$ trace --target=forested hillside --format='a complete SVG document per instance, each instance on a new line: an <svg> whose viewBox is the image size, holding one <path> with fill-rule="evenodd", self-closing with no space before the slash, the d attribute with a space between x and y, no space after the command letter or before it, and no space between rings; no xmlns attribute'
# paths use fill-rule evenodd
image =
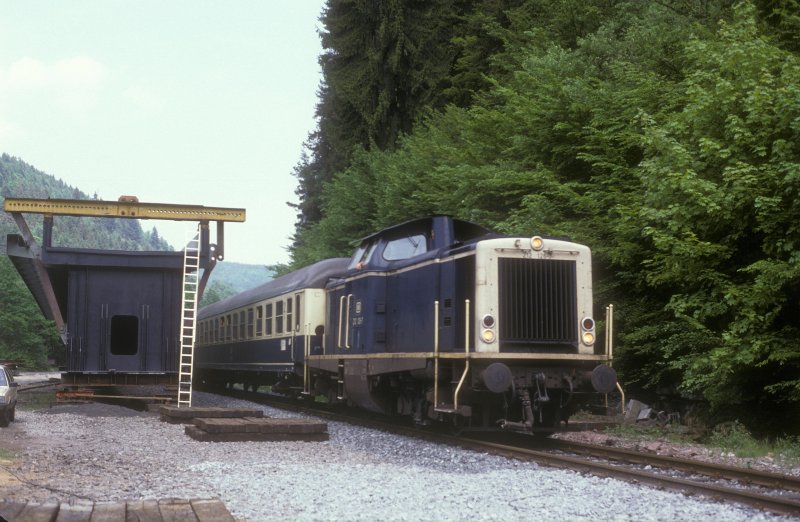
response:
<svg viewBox="0 0 800 522"><path fill-rule="evenodd" d="M5 235L19 233L19 229L9 214L0 211L0 312L0 359L13 359L23 361L28 369L43 368L49 356L58 361L63 360L63 346L57 335L55 325L45 320L27 288L9 260L5 255ZM159 235L157 230L143 231L138 221L121 219L56 217L54 221L54 244L80 248L95 248L129 250L173 250ZM90 199L86 194L49 175L37 170L19 159L4 153L0 157L0 204L8 197L57 198ZM37 240L41 242L42 228L42 215L31 214L24 216Z"/></svg>
<svg viewBox="0 0 800 522"><path fill-rule="evenodd" d="M721 1L669 0L654 2L599 0L377 0L373 2L329 0L321 19L324 52L320 60L324 77L317 109L319 123L295 172L299 182L298 222L292 250L294 267L349 252L349 241L399 221L433 213L448 213L512 234L569 236L593 248L597 306L615 303L618 335L615 366L628 393L649 400L670 392L704 401L718 418L738 418L757 430L800 432L800 116L800 2L796 0Z"/></svg>
<svg viewBox="0 0 800 522"><path fill-rule="evenodd" d="M226 261L217 264L211 274L200 305L205 306L246 290L253 288L271 280L274 276L273 271L268 267L261 265L251 265Z"/></svg>

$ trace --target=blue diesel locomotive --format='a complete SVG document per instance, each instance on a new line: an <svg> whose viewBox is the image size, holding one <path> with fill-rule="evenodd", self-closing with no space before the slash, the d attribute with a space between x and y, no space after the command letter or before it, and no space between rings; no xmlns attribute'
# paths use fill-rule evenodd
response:
<svg viewBox="0 0 800 522"><path fill-rule="evenodd" d="M611 393L617 380L605 353L595 353L596 326L592 311L591 261L589 248L572 242L535 236L522 238L497 235L480 226L444 215L406 222L363 238L352 258L328 259L206 307L198 313L199 326L195 354L195 382L210 387L243 384L247 389L269 384L276 390L326 396L330 402L345 402L382 414L411 416L416 423L447 422L459 428L501 429L547 434L598 393Z"/></svg>

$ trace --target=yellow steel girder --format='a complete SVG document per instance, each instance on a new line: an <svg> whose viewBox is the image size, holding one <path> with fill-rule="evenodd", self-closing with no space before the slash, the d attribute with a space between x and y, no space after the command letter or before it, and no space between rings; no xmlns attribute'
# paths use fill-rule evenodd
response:
<svg viewBox="0 0 800 522"><path fill-rule="evenodd" d="M239 208L209 207L197 205L188 205L139 202L134 198L124 198L120 201L81 200L63 199L49 199L5 198L4 211L12 213L33 213L53 215L97 217L107 217L188 221L244 222L246 215L245 209Z"/></svg>

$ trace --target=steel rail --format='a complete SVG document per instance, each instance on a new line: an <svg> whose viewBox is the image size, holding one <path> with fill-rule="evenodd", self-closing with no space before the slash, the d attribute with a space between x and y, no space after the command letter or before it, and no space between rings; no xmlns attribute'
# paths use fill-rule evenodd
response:
<svg viewBox="0 0 800 522"><path fill-rule="evenodd" d="M544 451L534 450L481 441L476 441L476 448L490 448L510 457L535 461L550 466L615 477L629 481L647 483L655 486L685 493L701 494L717 500L729 500L781 514L800 515L800 500L779 496L775 496L729 487L639 470L626 468L615 465L592 461L585 458L554 454Z"/></svg>
<svg viewBox="0 0 800 522"><path fill-rule="evenodd" d="M648 465L668 469L679 470L684 472L702 474L710 477L731 480L773 488L800 491L800 478L787 475L774 473L722 464L718 464L689 459L660 455L621 448L608 447L576 442L549 439L545 442L549 448L593 456L601 456L605 458L630 463Z"/></svg>

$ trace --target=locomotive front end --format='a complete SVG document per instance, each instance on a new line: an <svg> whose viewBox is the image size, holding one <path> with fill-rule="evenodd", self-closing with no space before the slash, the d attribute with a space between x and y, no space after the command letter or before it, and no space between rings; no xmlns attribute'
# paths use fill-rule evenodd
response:
<svg viewBox="0 0 800 522"><path fill-rule="evenodd" d="M474 357L479 366L473 374L473 390L484 390L484 400L495 404L491 410L505 413L492 421L506 429L531 432L551 432L561 420L566 421L572 412L598 392L609 393L616 387L616 378L605 354L595 353L597 330L592 308L591 254L588 247L568 241L535 236L531 238L503 238L483 240L476 245L475 305L472 320L475 327Z"/></svg>

